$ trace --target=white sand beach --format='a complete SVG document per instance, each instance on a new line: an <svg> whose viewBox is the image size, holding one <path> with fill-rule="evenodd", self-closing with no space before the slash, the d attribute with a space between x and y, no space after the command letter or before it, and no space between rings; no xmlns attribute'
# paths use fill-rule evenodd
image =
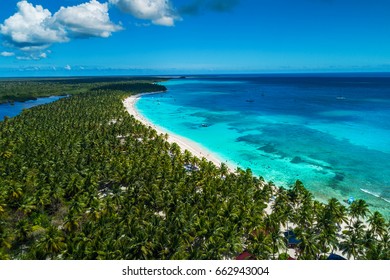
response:
<svg viewBox="0 0 390 280"><path fill-rule="evenodd" d="M175 142L181 147L182 151L187 150L197 157L202 158L203 157L212 162L217 166L220 166L223 161L232 172L236 167L228 163L197 143L186 138L175 134L161 127L157 126L144 117L143 115L139 113L135 107L136 103L141 96L148 94L155 94L158 92L153 92L151 93L144 93L127 97L123 102L124 105L129 114L133 115L137 120L141 121L144 125L149 126L155 129L158 133L163 134L168 134L168 142L172 143Z"/></svg>

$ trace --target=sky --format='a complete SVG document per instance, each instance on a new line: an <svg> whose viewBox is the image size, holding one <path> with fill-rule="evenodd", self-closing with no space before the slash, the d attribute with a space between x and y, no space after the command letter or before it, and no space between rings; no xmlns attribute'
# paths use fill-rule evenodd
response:
<svg viewBox="0 0 390 280"><path fill-rule="evenodd" d="M0 0L0 76L41 76L181 74L328 72L390 72L390 0L64 0L60 1L44 0Z"/></svg>

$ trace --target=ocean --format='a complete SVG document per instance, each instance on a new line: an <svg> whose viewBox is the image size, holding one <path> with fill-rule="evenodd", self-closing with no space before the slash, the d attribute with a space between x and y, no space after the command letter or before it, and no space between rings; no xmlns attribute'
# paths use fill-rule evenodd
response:
<svg viewBox="0 0 390 280"><path fill-rule="evenodd" d="M336 75L309 75L253 75L227 76L198 76L175 79L162 83L168 88L168 92L143 96L136 104L138 110L150 121L171 132L193 140L232 165L245 169L250 168L254 174L274 183L278 186L289 187L299 178L318 200L325 201L334 196L342 202L352 196L356 199L365 199L372 211L377 210L390 219L390 78L372 75L359 77Z"/></svg>

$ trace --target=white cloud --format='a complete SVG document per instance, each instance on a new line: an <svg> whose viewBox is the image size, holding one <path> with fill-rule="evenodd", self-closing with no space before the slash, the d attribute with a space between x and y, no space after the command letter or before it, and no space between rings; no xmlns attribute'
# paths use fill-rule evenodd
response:
<svg viewBox="0 0 390 280"><path fill-rule="evenodd" d="M26 1L21 1L17 3L17 12L12 16L5 20L4 24L0 24L0 34L2 34L9 45L20 48L24 48L28 49L29 47L40 48L46 48L51 44L57 42L66 42L68 39L63 29L57 27L53 27L52 16L50 11L39 5L34 6Z"/></svg>
<svg viewBox="0 0 390 280"><path fill-rule="evenodd" d="M120 8L124 12L129 13L135 17L140 19L151 20L153 24L168 26L174 26L174 21L180 19L175 13L171 5L169 0L109 0L110 3L115 5Z"/></svg>
<svg viewBox="0 0 390 280"><path fill-rule="evenodd" d="M11 52L4 51L0 53L0 56L6 57L10 57L15 55L15 53Z"/></svg>
<svg viewBox="0 0 390 280"><path fill-rule="evenodd" d="M67 65L63 68L66 70L70 71L72 69L70 65Z"/></svg>
<svg viewBox="0 0 390 280"><path fill-rule="evenodd" d="M66 29L71 37L109 37L112 32L122 30L122 27L111 22L108 13L108 4L106 3L102 4L95 0L91 0L90 2L84 3L77 6L67 7L68 8L61 7L59 11L53 16L55 23Z"/></svg>
<svg viewBox="0 0 390 280"><path fill-rule="evenodd" d="M94 0L75 6L67 7L63 7L53 15L49 10L45 9L40 5L35 6L24 0L17 3L17 12L0 24L0 33L4 38L4 46L18 50L20 53L16 59L37 59L46 58L47 54L42 51L49 47L54 43L60 43L67 42L74 38L101 37L105 38L110 36L114 32L121 30L122 27L111 22L108 13L108 3L101 4L99 1Z"/></svg>

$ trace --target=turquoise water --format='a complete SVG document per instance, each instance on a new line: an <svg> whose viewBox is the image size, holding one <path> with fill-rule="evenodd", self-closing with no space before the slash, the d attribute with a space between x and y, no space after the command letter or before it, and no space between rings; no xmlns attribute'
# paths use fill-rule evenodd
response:
<svg viewBox="0 0 390 280"><path fill-rule="evenodd" d="M8 117L12 117L16 116L22 112L22 110L27 109L32 107L49 103L57 100L64 97L65 96L50 96L52 97L39 98L35 100L30 100L23 102L15 102L12 104L8 103L2 104L0 104L0 121L2 121L6 115Z"/></svg>
<svg viewBox="0 0 390 280"><path fill-rule="evenodd" d="M342 201L353 195L356 199L365 199L373 210L378 210L390 218L390 78L298 77L241 77L208 77L173 80L164 83L169 92L161 94L145 95L137 103L137 109L152 122L174 133L188 138L199 143L232 165L252 169L254 173L279 186L289 187L299 178L318 200L325 201L332 196Z"/></svg>

